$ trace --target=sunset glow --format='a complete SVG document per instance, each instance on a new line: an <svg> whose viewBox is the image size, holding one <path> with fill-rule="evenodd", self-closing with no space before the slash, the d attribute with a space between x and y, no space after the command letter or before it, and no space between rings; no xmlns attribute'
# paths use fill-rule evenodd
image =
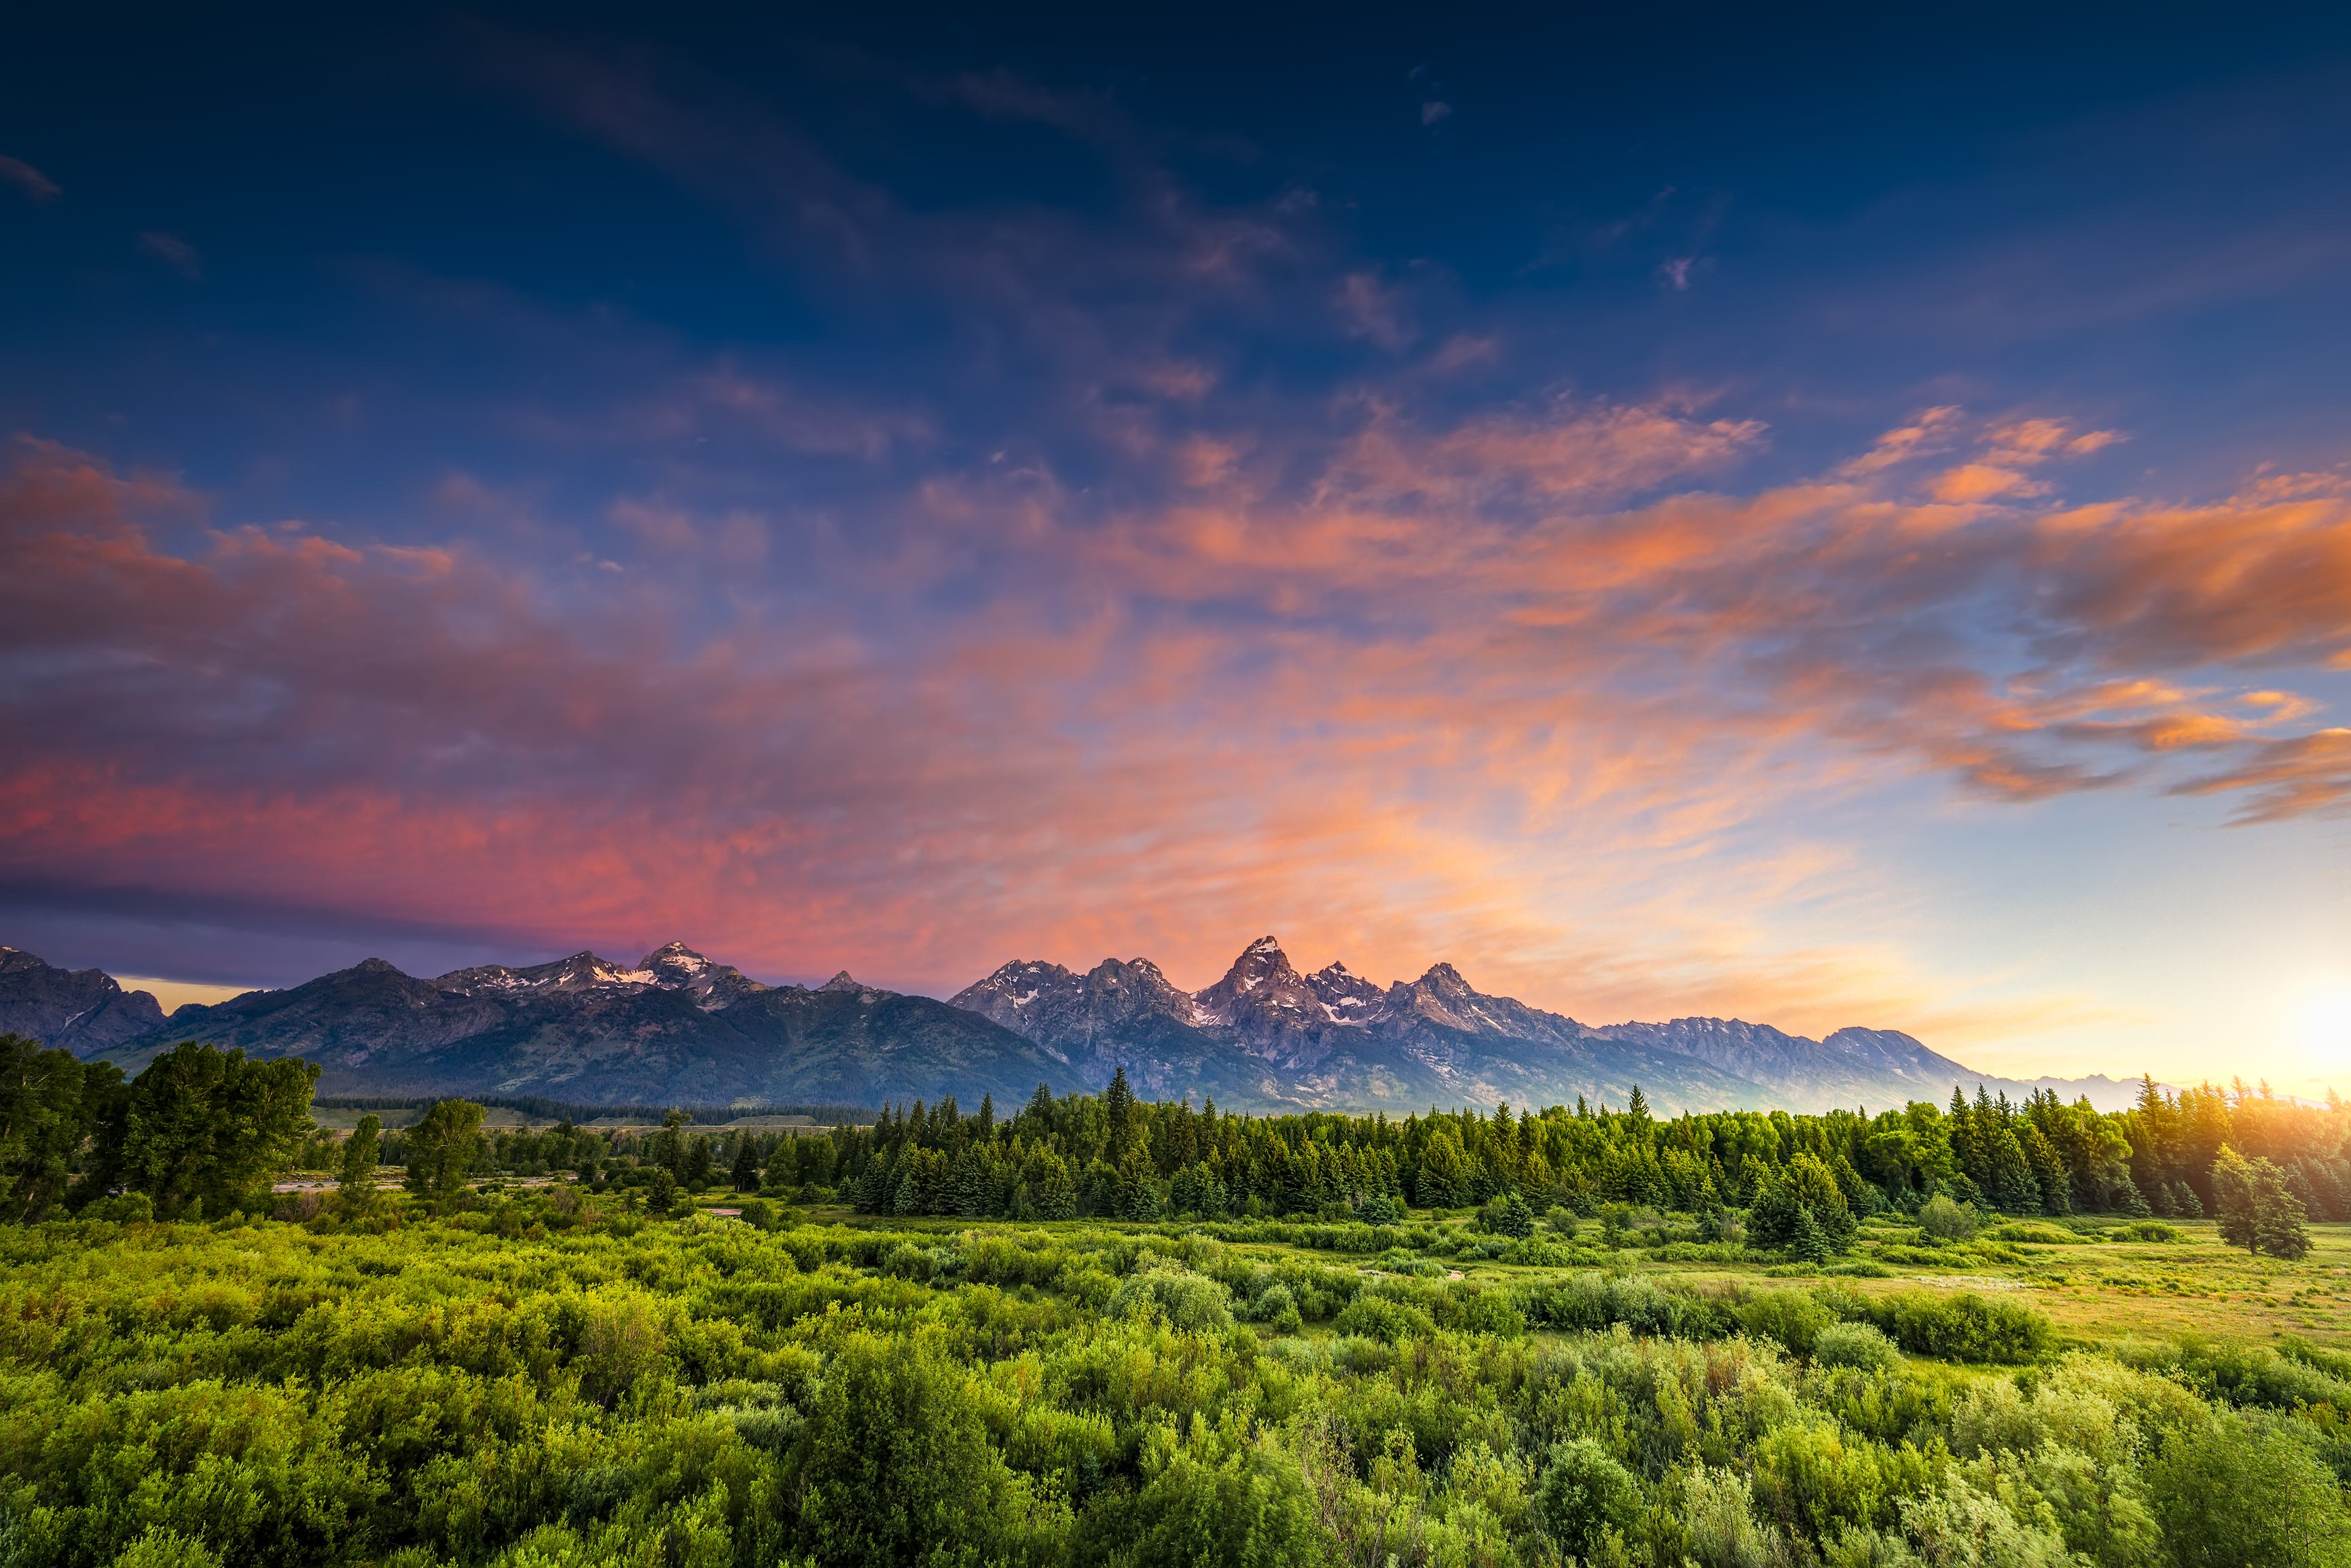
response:
<svg viewBox="0 0 2351 1568"><path fill-rule="evenodd" d="M626 961L674 937L764 980L860 979L944 998L1007 960L1146 956L1196 988L1259 934L1384 983L1448 959L1480 988L1596 1023L1715 1014L1807 1032L1892 1028L2003 1072L2252 1079L2315 1097L2351 1064L2351 390L2343 380L2348 65L2313 42L2115 46L2102 31L1956 45L1919 80L1920 39L1892 35L1839 57L1740 34L1617 39L1613 67L1567 26L1386 22L1269 35L1240 52L1146 28L1079 41L1008 24L822 28L472 15L398 37L361 20L159 43L118 71L88 20L52 16L0 92L0 944L191 988L279 987L378 954L416 974L596 950Z"/></svg>

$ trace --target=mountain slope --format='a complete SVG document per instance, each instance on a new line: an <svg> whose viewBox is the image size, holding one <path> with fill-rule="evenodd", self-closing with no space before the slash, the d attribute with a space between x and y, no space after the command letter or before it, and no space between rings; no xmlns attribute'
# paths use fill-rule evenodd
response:
<svg viewBox="0 0 2351 1568"><path fill-rule="evenodd" d="M49 966L35 955L0 946L0 1032L15 1032L78 1054L102 1049L162 1026L165 1014L154 997L146 991L126 992L113 977L96 968L72 972Z"/></svg>
<svg viewBox="0 0 2351 1568"><path fill-rule="evenodd" d="M1147 960L1107 961L1083 976L1042 961L1014 961L952 998L1067 1059L1096 1085L1123 1065L1140 1092L1170 1096L1189 1092L1232 1109L1385 1109L1403 1115L1432 1105L1564 1103L1580 1093L1621 1103L1636 1082L1660 1109L1758 1105L1769 1099L1762 1088L1698 1060L1633 1042L1607 1041L1575 1021L1474 991L1449 965L1435 966L1418 980L1382 988L1335 964L1310 976L1299 974L1273 936L1249 944L1217 983L1186 996Z"/></svg>
<svg viewBox="0 0 2351 1568"><path fill-rule="evenodd" d="M1066 1058L1097 1086L1122 1065L1140 1091L1161 1095L1199 1091L1231 1107L1419 1110L1431 1103L1567 1103L1579 1097L1622 1105L1636 1083L1658 1110L1780 1107L1802 1111L1945 1099L1956 1084L2020 1094L2036 1086L2090 1095L2103 1110L2129 1104L2135 1087L2105 1080L2017 1082L1973 1071L1900 1032L1848 1028L1820 1041L1740 1020L1693 1019L1598 1027L1475 989L1451 964L1435 964L1416 980L1381 987L1336 964L1301 975L1271 936L1249 945L1217 982L1187 996L1147 959L1108 960L1082 977L1044 961L1013 961L951 999Z"/></svg>
<svg viewBox="0 0 2351 1568"><path fill-rule="evenodd" d="M1791 1109L1819 1110L1834 1105L1883 1109L1917 1099L1942 1103L1956 1085L1971 1094L1977 1086L2019 1097L2037 1089L2053 1089L2067 1099L2085 1094L2100 1111L2126 1109L2135 1103L2139 1085L2105 1078L2017 1080L1975 1071L1900 1031L1846 1027L1819 1040L1736 1019L1686 1018L1661 1024L1632 1022L1602 1028L1604 1035L1692 1056L1763 1085Z"/></svg>
<svg viewBox="0 0 2351 1568"><path fill-rule="evenodd" d="M1449 963L1384 988L1336 964L1302 975L1270 936L1249 944L1216 984L1187 994L1147 959L1105 960L1082 975L1042 960L1008 963L946 1002L866 988L844 973L820 987L767 986L674 942L626 967L586 952L533 967L477 966L425 980L376 959L286 990L259 992L171 1014L95 969L70 974L0 947L0 1024L138 1071L161 1050L189 1037L319 1063L322 1092L451 1093L538 1092L589 1103L879 1102L916 1098L1025 1100L1041 1082L1057 1092L1104 1087L1120 1070L1145 1097L1210 1099L1232 1110L1424 1110L1430 1106L1625 1103L1636 1083L1657 1111L1894 1105L1981 1085L2013 1095L2043 1087L2113 1110L2131 1103L2137 1086L2102 1079L2017 1081L1974 1072L1900 1031L1844 1029L1819 1041L1744 1020L1690 1018L1598 1027L1477 989Z"/></svg>
<svg viewBox="0 0 2351 1568"><path fill-rule="evenodd" d="M200 1038L262 1056L300 1055L322 1067L319 1092L446 1093L538 1092L590 1103L814 1102L877 1104L882 1098L995 1095L1018 1104L1043 1082L1059 1092L1083 1087L1069 1068L1017 1034L935 999L877 990L841 975L822 988L767 987L674 943L627 969L589 953L530 968L484 967L421 980L378 958L286 990L250 993L217 1006L181 1008L163 1028L84 1056L105 1056L132 1072L181 1039Z"/></svg>

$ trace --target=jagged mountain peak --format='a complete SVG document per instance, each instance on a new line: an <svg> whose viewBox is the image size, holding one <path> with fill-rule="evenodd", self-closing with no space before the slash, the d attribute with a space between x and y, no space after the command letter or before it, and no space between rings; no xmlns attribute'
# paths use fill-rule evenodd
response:
<svg viewBox="0 0 2351 1568"><path fill-rule="evenodd" d="M379 957L370 956L353 967L353 973L395 976L405 978L405 973L389 961Z"/></svg>
<svg viewBox="0 0 2351 1568"><path fill-rule="evenodd" d="M9 946L0 946L0 1032L18 1033L77 1053L106 1046L162 1026L165 1016L153 995L144 991L125 991L112 977L96 968L71 972L52 967L35 955Z"/></svg>
<svg viewBox="0 0 2351 1568"><path fill-rule="evenodd" d="M845 968L815 989L820 993L858 992L869 988L854 979Z"/></svg>
<svg viewBox="0 0 2351 1568"><path fill-rule="evenodd" d="M1448 962L1440 961L1430 966L1416 984L1448 994L1478 994L1455 967Z"/></svg>
<svg viewBox="0 0 2351 1568"><path fill-rule="evenodd" d="M1276 937L1268 935L1250 944L1234 961L1221 980L1207 989L1212 992L1224 987L1245 993L1281 979L1295 980L1300 977Z"/></svg>

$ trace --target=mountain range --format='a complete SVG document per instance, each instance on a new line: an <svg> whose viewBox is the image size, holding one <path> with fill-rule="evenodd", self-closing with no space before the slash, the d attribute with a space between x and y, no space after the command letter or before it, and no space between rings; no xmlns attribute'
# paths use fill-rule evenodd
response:
<svg viewBox="0 0 2351 1568"><path fill-rule="evenodd" d="M1437 1106L1627 1102L1635 1084L1657 1111L1886 1106L1980 1085L2012 1094L2049 1087L2111 1110L2129 1103L2137 1085L2107 1079L2019 1081L1974 1072L1899 1031L1847 1028L1819 1040L1740 1020L1697 1018L1597 1027L1475 989L1450 963L1382 988L1337 964L1301 975L1270 936L1249 945L1215 985L1186 993L1147 959L1105 960L1082 975L1049 961L1011 961L946 1001L865 987L843 972L820 987L765 985L674 942L626 967L588 952L532 967L486 966L419 979L378 958L289 988L172 1011L97 970L64 971L13 948L0 948L0 1026L135 1071L177 1041L195 1037L265 1057L298 1055L321 1066L320 1093L536 1093L587 1103L862 1103L954 1096L1019 1103L1041 1082L1057 1093L1102 1088L1120 1068L1145 1098L1210 1098L1229 1110L1414 1111Z"/></svg>

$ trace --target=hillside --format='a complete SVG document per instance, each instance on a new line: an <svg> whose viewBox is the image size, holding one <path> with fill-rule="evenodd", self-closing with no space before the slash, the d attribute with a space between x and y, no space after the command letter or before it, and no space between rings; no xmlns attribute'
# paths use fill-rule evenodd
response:
<svg viewBox="0 0 2351 1568"><path fill-rule="evenodd" d="M1041 1082L1060 1091L1079 1087L1070 1071L1029 1042L976 1016L933 999L865 988L843 973L821 988L767 987L674 943L627 969L589 953L529 968L480 967L421 980L378 958L286 990L252 992L218 1006L181 1008L163 1028L86 1056L104 1055L131 1071L181 1039L200 1038L263 1056L298 1055L321 1066L320 1093L548 1093L587 1103L824 1102L874 1105L885 1097L1025 1100Z"/></svg>

